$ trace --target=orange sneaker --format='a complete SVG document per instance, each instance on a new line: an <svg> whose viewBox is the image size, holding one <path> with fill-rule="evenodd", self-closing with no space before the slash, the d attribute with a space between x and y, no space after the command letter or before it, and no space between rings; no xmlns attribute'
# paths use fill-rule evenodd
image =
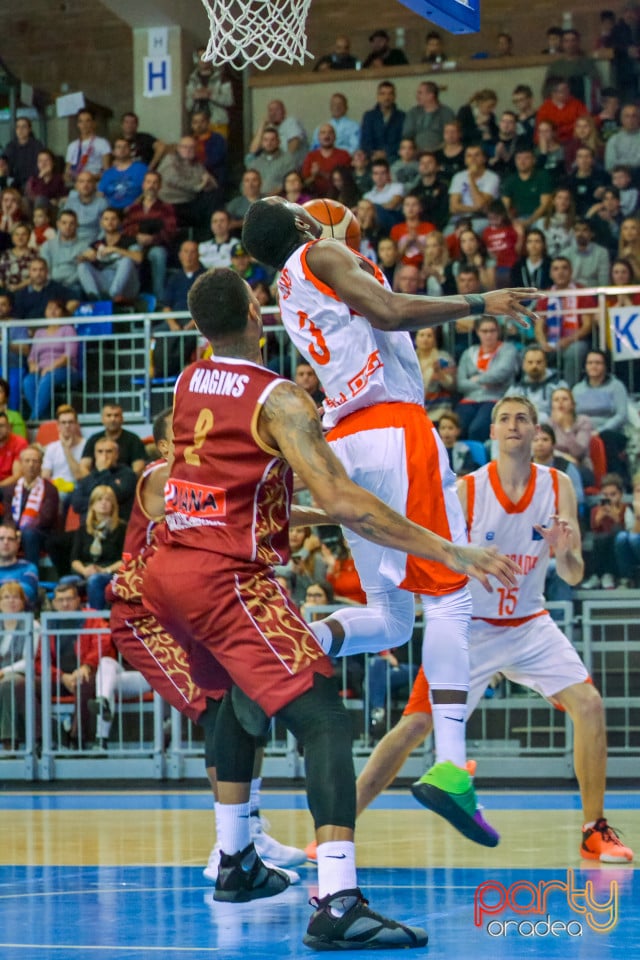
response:
<svg viewBox="0 0 640 960"><path fill-rule="evenodd" d="M583 828L582 842L580 848L580 853L583 858L615 863L632 861L634 856L632 850L622 844L615 829L610 826L605 818L599 818L593 827Z"/></svg>

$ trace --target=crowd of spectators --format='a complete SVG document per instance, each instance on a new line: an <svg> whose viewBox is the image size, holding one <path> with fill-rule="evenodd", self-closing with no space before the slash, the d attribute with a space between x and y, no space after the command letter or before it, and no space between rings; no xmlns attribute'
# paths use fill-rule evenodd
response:
<svg viewBox="0 0 640 960"><path fill-rule="evenodd" d="M126 524L133 502L137 480L147 460L146 449L137 434L124 428L122 408L116 402L106 404L102 411L103 429L83 438L75 408L65 403L57 409L55 438L45 444L29 443L21 434L25 424L0 410L0 459L3 477L0 493L0 749L14 750L25 737L25 662L28 634L13 617L23 612L38 616L44 608L62 614L85 612L85 619L64 620L48 639L51 667L51 691L56 700L67 697L76 700L70 727L64 731L64 746L86 748L93 743L96 726L90 715L97 695L106 695L97 672L103 658L117 658L105 619L98 613L106 608L105 587L122 562ZM42 661L39 626L36 618L31 653L35 658L36 738L40 740ZM99 724L97 741L105 748L110 728ZM0 379L0 392L6 397L9 385Z"/></svg>
<svg viewBox="0 0 640 960"><path fill-rule="evenodd" d="M156 374L174 379L196 349L197 337L184 334L192 324L173 315L186 309L188 289L203 269L228 265L248 280L264 303L276 303L275 277L248 257L240 241L243 218L254 199L274 193L297 203L326 195L352 208L361 226L361 252L377 262L395 290L425 295L469 294L509 285L539 287L539 321L527 335L488 316L461 320L451 330L425 329L414 336L427 410L437 424L454 473L466 473L488 457L491 408L504 393L525 393L535 404L545 428L535 455L540 462L555 462L571 476L588 526L588 495L603 479L593 466L593 437L602 442L609 484L629 501L633 487L628 423L634 408L624 380L616 377L596 335L597 298L582 289L618 285L624 292L608 298L608 307L638 304L639 294L625 289L640 284L640 118L636 48L639 11L628 3L591 56L584 56L576 30L549 30L546 52L552 55L542 91L520 83L513 88L510 107L497 112L497 93L479 86L464 103L448 103L436 78L418 82L413 103L398 103L392 68L407 61L383 29L374 31L362 67L386 67L370 108L356 118L343 91L331 90L325 121L309 132L280 99L271 100L249 139L239 182L232 180L227 143L234 96L230 77L196 53L184 98L189 117L183 137L173 146L140 129L135 113L126 112L112 141L100 136L90 108L77 114L77 136L59 158L34 136L29 119L19 117L0 170L0 324L11 319L7 367L0 382L0 489L5 527L0 528L0 583L18 566L27 606L37 603L38 564L47 552L58 578L72 577L94 607L104 605L104 585L118 562L136 481L146 456L138 437L125 431L117 402L103 409L104 431L84 442L73 405L58 407L58 438L42 451L28 442L25 418L33 423L53 416L57 385L71 389L79 376L73 314L79 305L108 299L115 310L132 306L142 292L167 316L160 324L152 361ZM300 604L314 584L327 584L332 596L360 600L345 544L328 545L303 530L282 578ZM629 510L620 517L606 561L612 582L633 580L615 567L618 555L637 559L637 521ZM347 37L337 37L334 51L318 60L315 70L356 69ZM447 58L438 32L428 32L423 61L437 70ZM304 363L296 373L321 406L323 392ZM610 59L613 86L602 88L593 57ZM495 55L513 56L511 37L502 34ZM591 580L608 587L611 580L598 568ZM80 526L69 530L70 515Z"/></svg>

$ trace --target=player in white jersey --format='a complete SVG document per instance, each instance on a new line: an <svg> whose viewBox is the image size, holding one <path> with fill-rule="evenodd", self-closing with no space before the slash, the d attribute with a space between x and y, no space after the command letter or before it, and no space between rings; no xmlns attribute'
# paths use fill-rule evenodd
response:
<svg viewBox="0 0 640 960"><path fill-rule="evenodd" d="M422 376L408 331L459 319L470 314L508 315L523 326L534 316L520 301L531 297L532 290L501 290L484 296L432 298L391 294L380 270L336 240L318 240L321 228L306 209L274 197L252 204L243 226L243 244L255 258L280 270L279 305L284 325L304 359L312 365L325 391L323 426L329 429L327 438L352 479L419 524L458 544L466 541L465 527L447 454L424 410ZM472 840L493 847L500 839L478 811L473 785L467 769L464 731L469 674L467 639L471 607L465 578L431 561L421 561L403 552L377 547L349 530L345 532L367 600L367 607L344 609L311 626L324 650L333 656L384 650L408 642L413 630L416 594L421 595L426 624L421 661L431 681L437 762L429 773L435 791L440 791L444 815Z"/></svg>
<svg viewBox="0 0 640 960"><path fill-rule="evenodd" d="M473 615L469 639L470 659L469 712L475 708L495 672L532 689L569 714L574 724L574 765L581 792L584 821L580 850L584 858L612 862L631 862L634 853L622 844L613 828L608 825L603 809L606 777L606 735L603 703L576 651L544 608L543 587L551 549L555 556L558 574L572 586L580 582L584 571L575 495L567 475L531 462L531 445L538 428L536 410L527 398L514 396L499 401L494 409L491 436L498 446L498 459L459 480L459 492L469 526L469 541L475 545L491 543L517 561L522 571L516 587L499 587L491 594L470 587L473 598ZM401 722L379 743L358 780L358 812L364 809L377 793L392 780L409 754L431 730L430 706L424 674L419 674ZM430 786L416 787L423 790L423 802L430 807Z"/></svg>

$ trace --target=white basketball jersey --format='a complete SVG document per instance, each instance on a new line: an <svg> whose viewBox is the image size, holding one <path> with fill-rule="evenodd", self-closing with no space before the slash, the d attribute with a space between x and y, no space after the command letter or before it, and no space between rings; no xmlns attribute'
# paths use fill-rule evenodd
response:
<svg viewBox="0 0 640 960"><path fill-rule="evenodd" d="M476 546L494 547L517 562L523 571L518 577L518 587L508 588L492 579L493 593L488 593L477 580L471 580L469 585L473 601L473 618L512 621L539 615L544 609L544 582L550 554L546 541L535 529L535 525L548 526L552 515L558 514L559 492L558 474L555 469L532 464L529 482L519 502L514 504L506 495L500 483L496 462L494 461L463 478L467 485L467 497L469 528L469 542Z"/></svg>
<svg viewBox="0 0 640 960"><path fill-rule="evenodd" d="M362 408L385 402L408 402L423 405L424 391L420 367L408 332L385 332L373 328L365 318L355 313L337 297L334 291L315 277L307 264L306 253L313 242L293 251L279 276L279 305L283 323L291 339L304 359L312 365L326 394L323 423L326 428L331 428L346 416ZM374 268L376 280L388 288L386 278L375 265L361 257Z"/></svg>

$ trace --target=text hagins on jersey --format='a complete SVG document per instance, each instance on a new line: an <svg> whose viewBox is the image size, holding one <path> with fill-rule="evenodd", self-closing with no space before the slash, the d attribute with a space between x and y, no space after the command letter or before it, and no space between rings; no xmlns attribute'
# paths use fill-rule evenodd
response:
<svg viewBox="0 0 640 960"><path fill-rule="evenodd" d="M249 376L225 370L199 368L193 371L189 385L189 391L193 393L237 397L242 396L249 380Z"/></svg>

